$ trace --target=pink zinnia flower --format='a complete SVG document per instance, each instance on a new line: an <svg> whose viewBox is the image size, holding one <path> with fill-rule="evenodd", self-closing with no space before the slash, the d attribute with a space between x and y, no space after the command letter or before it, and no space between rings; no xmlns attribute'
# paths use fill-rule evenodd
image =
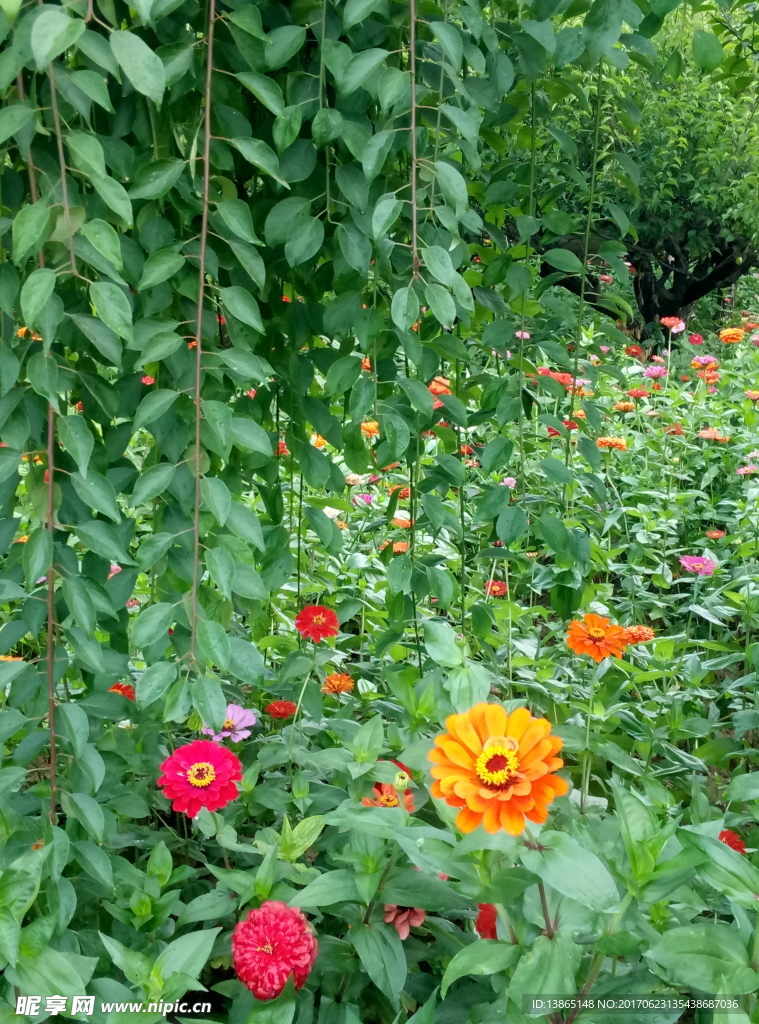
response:
<svg viewBox="0 0 759 1024"><path fill-rule="evenodd" d="M255 725L257 721L255 713L236 704L228 704L226 712L226 716L221 729L218 733L209 727L202 727L202 734L210 735L215 742L220 742L224 739L228 738L237 743L251 735L249 726Z"/></svg>
<svg viewBox="0 0 759 1024"><path fill-rule="evenodd" d="M600 345L599 347L601 352L605 354L607 354L610 350L610 346L606 345Z"/></svg>
<svg viewBox="0 0 759 1024"><path fill-rule="evenodd" d="M691 333L688 339L691 344L696 345L701 345L704 343L704 339L702 335L698 333Z"/></svg>
<svg viewBox="0 0 759 1024"><path fill-rule="evenodd" d="M513 490L516 486L516 482L517 484L516 478L512 477L506 477L500 482L502 486L506 486Z"/></svg>
<svg viewBox="0 0 759 1024"><path fill-rule="evenodd" d="M668 372L665 366L660 366L652 366L646 367L643 373L644 377L657 380L662 379L668 375Z"/></svg>
<svg viewBox="0 0 759 1024"><path fill-rule="evenodd" d="M352 499L354 504L359 505L357 504L362 503L367 506L371 505L373 500L373 495L366 493L362 493L360 494L356 494Z"/></svg>
<svg viewBox="0 0 759 1024"><path fill-rule="evenodd" d="M209 740L196 740L179 748L161 764L161 773L156 784L164 790L164 794L172 803L174 812L182 812L191 818L196 817L202 807L212 811L220 809L237 798L238 793L237 783L242 777L242 763L231 751Z"/></svg>
<svg viewBox="0 0 759 1024"><path fill-rule="evenodd" d="M515 337L519 339L530 339L531 336L529 332L525 331L515 331Z"/></svg>
<svg viewBox="0 0 759 1024"><path fill-rule="evenodd" d="M422 908L415 908L384 904L384 923L392 924L402 941L409 937L410 927L419 927L424 922L426 914Z"/></svg>
<svg viewBox="0 0 759 1024"><path fill-rule="evenodd" d="M717 563L710 559L702 556L682 556L679 560L681 565L686 569L702 576L712 576L717 568Z"/></svg>
<svg viewBox="0 0 759 1024"><path fill-rule="evenodd" d="M742 476L751 475L759 471L759 467L753 464L737 468L735 473Z"/></svg>

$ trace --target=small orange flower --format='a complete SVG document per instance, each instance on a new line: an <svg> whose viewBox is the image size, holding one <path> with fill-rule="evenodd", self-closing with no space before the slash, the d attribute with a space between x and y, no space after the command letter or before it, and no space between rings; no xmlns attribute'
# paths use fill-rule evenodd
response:
<svg viewBox="0 0 759 1024"><path fill-rule="evenodd" d="M446 720L447 733L438 736L428 756L433 763L431 773L435 780L431 788L432 795L460 809L455 825L464 833L470 833L482 824L486 832L494 834L502 830L512 835L520 835L526 827L526 819L538 823L546 822L548 814L547 807L556 797L565 795L569 788L567 781L554 773L563 767L563 760L556 756L562 747L562 739L552 735L550 722L543 718L534 718L526 708L518 708L510 714L499 704L479 703L465 713L451 715Z"/></svg>
<svg viewBox="0 0 759 1024"><path fill-rule="evenodd" d="M711 440L723 443L727 443L730 439L730 435L721 435L717 428L706 428L699 431L699 435L702 439Z"/></svg>
<svg viewBox="0 0 759 1024"><path fill-rule="evenodd" d="M666 427L664 432L669 435L678 436L685 436L685 431L680 423L678 422Z"/></svg>
<svg viewBox="0 0 759 1024"><path fill-rule="evenodd" d="M611 449L623 451L627 450L627 444L625 440L619 437L605 436L597 439L596 446L600 449Z"/></svg>
<svg viewBox="0 0 759 1024"><path fill-rule="evenodd" d="M586 419L586 412L581 409L574 409L573 415L575 419L582 419L582 420Z"/></svg>
<svg viewBox="0 0 759 1024"><path fill-rule="evenodd" d="M348 524L345 520L341 519L337 519L336 524L340 530L344 530L348 528Z"/></svg>
<svg viewBox="0 0 759 1024"><path fill-rule="evenodd" d="M312 445L318 449L324 448L328 443L326 439L322 436L317 433L311 434L311 441Z"/></svg>
<svg viewBox="0 0 759 1024"><path fill-rule="evenodd" d="M362 370L371 371L372 367L371 360L367 357L362 357Z"/></svg>
<svg viewBox="0 0 759 1024"><path fill-rule="evenodd" d="M275 455L279 457L285 457L291 454L284 441L280 440L276 450Z"/></svg>
<svg viewBox="0 0 759 1024"><path fill-rule="evenodd" d="M26 543L29 539L29 535L25 534L23 534L13 542L16 543Z"/></svg>
<svg viewBox="0 0 759 1024"><path fill-rule="evenodd" d="M706 531L705 536L710 539L715 540L723 539L726 535L725 531L714 529L712 530Z"/></svg>
<svg viewBox="0 0 759 1024"><path fill-rule="evenodd" d="M633 626L623 627L623 631L628 644L633 645L647 642L655 638L655 631L650 627L643 625L631 625Z"/></svg>
<svg viewBox="0 0 759 1024"><path fill-rule="evenodd" d="M197 340L192 340L188 342L187 347L191 350L197 348Z"/></svg>
<svg viewBox="0 0 759 1024"><path fill-rule="evenodd" d="M345 673L333 673L326 676L325 681L321 688L321 692L331 694L349 693L355 688L355 681L352 677Z"/></svg>
<svg viewBox="0 0 759 1024"><path fill-rule="evenodd" d="M614 405L614 410L616 411L625 413L634 412L635 408L634 402L626 401L617 401Z"/></svg>
<svg viewBox="0 0 759 1024"><path fill-rule="evenodd" d="M378 421L365 421L361 423L361 431L364 437L368 439L379 436L380 432Z"/></svg>
<svg viewBox="0 0 759 1024"><path fill-rule="evenodd" d="M428 386L429 392L433 395L448 395L452 394L450 383L450 380L442 376L437 376L432 380Z"/></svg>
<svg viewBox="0 0 759 1024"><path fill-rule="evenodd" d="M726 344L736 344L743 340L746 332L743 328L735 327L723 329L719 333L719 337L721 341Z"/></svg>
<svg viewBox="0 0 759 1024"><path fill-rule="evenodd" d="M759 391L751 390L747 390L744 392L746 396L750 401L755 402L759 401Z"/></svg>
<svg viewBox="0 0 759 1024"><path fill-rule="evenodd" d="M392 525L399 528L403 529L407 529L413 526L414 520L400 516L395 516L392 520Z"/></svg>
<svg viewBox="0 0 759 1024"><path fill-rule="evenodd" d="M398 791L393 785L384 783L376 783L373 791L375 795L374 800L367 797L362 798L362 805L366 806L385 807L395 807L400 806L400 797ZM414 811L415 807L411 790L406 790L403 796L403 804L406 810L410 813Z"/></svg>
<svg viewBox="0 0 759 1024"><path fill-rule="evenodd" d="M397 493L399 500L407 500L410 496L410 487L401 485L397 485L393 486L390 486L390 491L391 495Z"/></svg>
<svg viewBox="0 0 759 1024"><path fill-rule="evenodd" d="M644 398L649 397L650 392L643 388L631 388L627 393L629 397L636 399Z"/></svg>
<svg viewBox="0 0 759 1024"><path fill-rule="evenodd" d="M18 656L4 655L0 655L0 661L11 662L19 662L24 660L22 657Z"/></svg>
<svg viewBox="0 0 759 1024"><path fill-rule="evenodd" d="M624 628L611 624L609 619L591 613L585 615L582 620L575 620L570 623L566 638L567 646L577 654L586 654L599 663L609 656L620 658L628 643Z"/></svg>
<svg viewBox="0 0 759 1024"><path fill-rule="evenodd" d="M408 542L402 541L397 541L399 542L394 542L392 546L393 554L402 554L407 552L409 547Z"/></svg>

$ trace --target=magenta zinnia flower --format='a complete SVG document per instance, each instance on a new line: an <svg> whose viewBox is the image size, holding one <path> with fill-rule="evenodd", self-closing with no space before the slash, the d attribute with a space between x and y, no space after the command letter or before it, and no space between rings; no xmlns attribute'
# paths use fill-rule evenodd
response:
<svg viewBox="0 0 759 1024"><path fill-rule="evenodd" d="M667 376L668 374L666 367L656 365L647 367L644 371L643 376L650 379L661 379Z"/></svg>
<svg viewBox="0 0 759 1024"><path fill-rule="evenodd" d="M717 563L710 559L703 556L694 556L682 556L679 560L681 565L686 569L702 576L712 576L717 568Z"/></svg>
<svg viewBox="0 0 759 1024"><path fill-rule="evenodd" d="M751 475L759 471L759 467L753 464L737 468L736 470L736 474L743 476Z"/></svg>
<svg viewBox="0 0 759 1024"><path fill-rule="evenodd" d="M228 704L226 712L226 716L221 730L217 734L212 727L202 727L202 734L210 735L216 743L228 738L237 743L251 735L248 727L255 725L257 721L256 715L251 711L235 704Z"/></svg>

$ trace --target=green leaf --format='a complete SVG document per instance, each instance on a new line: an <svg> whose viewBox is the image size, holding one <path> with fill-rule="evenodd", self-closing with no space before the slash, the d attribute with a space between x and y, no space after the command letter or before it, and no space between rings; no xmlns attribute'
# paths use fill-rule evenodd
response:
<svg viewBox="0 0 759 1024"><path fill-rule="evenodd" d="M398 329L404 332L409 331L419 318L420 306L418 298L413 288L409 287L404 287L397 290L393 297L391 305L391 318Z"/></svg>
<svg viewBox="0 0 759 1024"><path fill-rule="evenodd" d="M456 320L456 310L454 300L448 291L439 284L426 284L424 291L425 301L438 321L443 327L451 328Z"/></svg>
<svg viewBox="0 0 759 1024"><path fill-rule="evenodd" d="M58 397L56 392L58 372L58 365L51 353L37 352L29 358L27 365L27 377L35 392L46 398L57 410L58 404Z"/></svg>
<svg viewBox="0 0 759 1024"><path fill-rule="evenodd" d="M15 264L22 265L31 252L41 248L49 234L51 211L46 197L35 203L23 207L15 216L12 227L13 256Z"/></svg>
<svg viewBox="0 0 759 1024"><path fill-rule="evenodd" d="M226 715L227 702L222 689L218 681L209 677L200 677L193 680L190 688L192 703L200 715L204 725L213 728L218 731L222 729ZM197 639L201 643L200 632Z"/></svg>
<svg viewBox="0 0 759 1024"><path fill-rule="evenodd" d="M176 678L177 674L177 667L175 663L159 662L146 669L138 681L135 689L137 707L142 708L146 707L163 697Z"/></svg>
<svg viewBox="0 0 759 1024"><path fill-rule="evenodd" d="M526 534L528 527L528 521L525 511L518 505L509 505L500 514L496 522L496 533L507 547Z"/></svg>
<svg viewBox="0 0 759 1024"><path fill-rule="evenodd" d="M724 52L721 42L713 32L696 29L693 35L692 49L695 62L701 71L708 74L720 66L724 58Z"/></svg>
<svg viewBox="0 0 759 1024"><path fill-rule="evenodd" d="M54 291L56 282L56 274L51 268L41 268L33 271L23 284L20 295L21 311L26 325L31 327L37 324L39 316Z"/></svg>
<svg viewBox="0 0 759 1024"><path fill-rule="evenodd" d="M232 499L229 489L222 479L211 477L202 477L200 486L203 500L221 526L225 524L232 505Z"/></svg>
<svg viewBox="0 0 759 1024"><path fill-rule="evenodd" d="M352 57L345 68L340 83L340 92L345 96L349 95L364 84L369 76L376 70L389 54L387 50L379 48L369 48Z"/></svg>
<svg viewBox="0 0 759 1024"><path fill-rule="evenodd" d="M96 616L94 606L86 583L82 578L73 576L63 580L61 587L67 605L76 623L87 633L92 633L95 628ZM67 703L66 708L72 708L75 706Z"/></svg>
<svg viewBox="0 0 759 1024"><path fill-rule="evenodd" d="M212 548L206 551L206 564L212 579L224 596L229 600L232 596L232 588L235 572L235 564L231 554L223 548Z"/></svg>
<svg viewBox="0 0 759 1024"><path fill-rule="evenodd" d="M366 17L380 7L384 0L347 0L343 13L343 27L345 31L354 26L361 23Z"/></svg>
<svg viewBox="0 0 759 1024"><path fill-rule="evenodd" d="M122 70L136 91L150 98L160 108L166 84L165 70L161 59L150 48L141 37L129 31L113 31L110 36L110 44L113 54Z"/></svg>
<svg viewBox="0 0 759 1024"><path fill-rule="evenodd" d="M266 277L266 268L263 260L255 248L250 244L232 239L227 239L227 243L250 278L260 289L264 288Z"/></svg>
<svg viewBox="0 0 759 1024"><path fill-rule="evenodd" d="M412 565L408 555L402 554L393 558L388 566L387 573L387 581L390 592L394 594L403 592L406 593L410 592L411 587Z"/></svg>
<svg viewBox="0 0 759 1024"><path fill-rule="evenodd" d="M154 200L165 196L178 181L183 172L185 165L183 161L176 159L164 159L150 162L142 167L138 172L129 193L130 200L141 199Z"/></svg>
<svg viewBox="0 0 759 1024"><path fill-rule="evenodd" d="M108 282L97 282L90 285L90 299L97 315L114 333L128 342L131 342L133 333L132 322L132 310L124 291L116 285Z"/></svg>
<svg viewBox="0 0 759 1024"><path fill-rule="evenodd" d="M350 389L361 375L361 359L354 355L350 355L336 360L329 369L325 382L325 393L329 395L341 395Z"/></svg>
<svg viewBox="0 0 759 1024"><path fill-rule="evenodd" d="M442 619L428 619L423 622L425 647L430 657L438 664L448 668L462 667L465 661L463 651L457 646L455 633L448 623Z"/></svg>
<svg viewBox="0 0 759 1024"><path fill-rule="evenodd" d="M79 793L68 794L62 791L60 795L62 809L67 815L76 818L81 824L98 842L102 842L104 833L105 823L104 814L100 804L90 796Z"/></svg>
<svg viewBox="0 0 759 1024"><path fill-rule="evenodd" d="M130 558L119 535L113 527L103 521L92 521L76 524L74 528L82 543L96 553L105 558L118 562L123 565L135 565L134 560Z"/></svg>
<svg viewBox="0 0 759 1024"><path fill-rule="evenodd" d="M151 254L146 261L143 270L138 286L138 290L151 288L169 279L186 265L186 260L181 254L171 249L165 249Z"/></svg>
<svg viewBox="0 0 759 1024"><path fill-rule="evenodd" d="M220 299L223 306L229 314L260 333L265 333L257 301L248 291L240 286L232 286L220 289Z"/></svg>
<svg viewBox="0 0 759 1024"><path fill-rule="evenodd" d="M462 217L467 210L469 203L466 182L462 174L454 167L444 161L436 161L434 165L437 180L446 203L453 209L457 217ZM443 22L436 22L435 26L440 26Z"/></svg>
<svg viewBox="0 0 759 1024"><path fill-rule="evenodd" d="M268 44L265 50L265 59L266 67L270 70L274 70L286 64L301 48L305 44L307 32L304 27L296 25L284 25L269 32L267 38Z"/></svg>
<svg viewBox="0 0 759 1024"><path fill-rule="evenodd" d="M514 965L520 956L520 947L502 942L480 939L459 950L450 961L443 975L441 986L441 997L444 999L451 984L463 977L489 975L506 970Z"/></svg>
<svg viewBox="0 0 759 1024"><path fill-rule="evenodd" d="M95 190L108 207L112 210L124 221L127 226L131 226L133 222L133 216L130 198L123 186L117 181L110 177L91 176L90 180Z"/></svg>
<svg viewBox="0 0 759 1024"><path fill-rule="evenodd" d="M141 612L133 624L131 635L134 648L144 648L166 635L175 617L174 605L166 603L157 603L148 607Z"/></svg>
<svg viewBox="0 0 759 1024"><path fill-rule="evenodd" d="M217 928L197 930L172 941L160 954L153 965L153 971L158 977L167 978L174 974L179 973L193 979L197 978L210 957L216 937L222 929Z"/></svg>
<svg viewBox="0 0 759 1024"><path fill-rule="evenodd" d="M22 556L22 562L27 585L32 588L41 576L46 575L51 564L53 556L53 543L50 531L38 526L31 534L28 541L24 545Z"/></svg>
<svg viewBox="0 0 759 1024"><path fill-rule="evenodd" d="M281 176L277 155L263 141L246 138L231 139L231 143L246 160L273 178L282 186L289 189L289 185Z"/></svg>
<svg viewBox="0 0 759 1024"><path fill-rule="evenodd" d="M136 411L132 427L136 430L145 426L159 418L167 411L178 397L178 392L165 389L161 389L151 392L143 398Z"/></svg>
<svg viewBox="0 0 759 1024"><path fill-rule="evenodd" d="M119 237L114 228L104 220L96 219L84 224L80 230L97 251L107 259L116 269L121 270L123 266Z"/></svg>
<svg viewBox="0 0 759 1024"><path fill-rule="evenodd" d="M463 41L460 31L452 24L442 21L430 21L430 28L443 50L454 71L460 71L463 53Z"/></svg>
<svg viewBox="0 0 759 1024"><path fill-rule="evenodd" d="M276 116L283 116L285 109L285 102L279 85L272 79L263 75L249 72L240 72L235 76L245 87L251 91L262 104Z"/></svg>
<svg viewBox="0 0 759 1024"><path fill-rule="evenodd" d="M406 959L402 943L395 929L385 924L378 923L372 925L360 924L353 927L350 933L350 938L364 969L372 981L397 1009L399 1005L399 997L406 980L407 970Z"/></svg>
<svg viewBox="0 0 759 1024"><path fill-rule="evenodd" d="M722 989L736 995L756 991L759 986L759 975L750 968L748 955L743 940L738 932L724 924L704 921L669 929L654 942L646 956L662 969L666 977L674 983L702 993L714 994Z"/></svg>
<svg viewBox="0 0 759 1024"><path fill-rule="evenodd" d="M583 265L579 258L572 252L567 249L554 248L547 251L543 254L543 260L556 269L568 273L573 273L582 274L583 270Z"/></svg>
<svg viewBox="0 0 759 1024"><path fill-rule="evenodd" d="M31 48L38 70L42 70L57 56L74 45L87 27L81 18L68 16L63 9L46 7L35 20L32 27L30 41Z"/></svg>
<svg viewBox="0 0 759 1024"><path fill-rule="evenodd" d="M521 1010L522 996L549 994L556 996L577 996L578 988L575 980L583 949L570 935L560 932L551 939L544 935L538 935L519 961L509 984L509 997ZM530 1016L538 1016L534 1010ZM539 1016L545 1020L542 1011Z"/></svg>
<svg viewBox="0 0 759 1024"><path fill-rule="evenodd" d="M262 27L262 22L260 10L253 5L249 5L227 13L226 16L232 23L254 37L266 42L268 38Z"/></svg>
<svg viewBox="0 0 759 1024"><path fill-rule="evenodd" d="M121 522L121 515L113 486L107 478L94 470L90 469L87 475L78 472L71 474L71 481L76 492L82 500L94 510L108 516L115 522Z"/></svg>
<svg viewBox="0 0 759 1024"><path fill-rule="evenodd" d="M170 484L176 472L176 465L165 462L157 464L142 472L135 483L130 500L132 506L136 508L144 504L165 491Z"/></svg>
<svg viewBox="0 0 759 1024"><path fill-rule="evenodd" d="M610 911L619 904L619 896L616 885L610 873L599 858L576 839L566 833L554 831L541 834L541 850L520 850L520 859L525 867L559 892L589 908L598 911Z"/></svg>
<svg viewBox="0 0 759 1024"><path fill-rule="evenodd" d="M269 436L258 423L251 419L242 417L233 417L231 423L231 436L233 444L242 450L258 453L262 455L271 457L273 453Z"/></svg>
<svg viewBox="0 0 759 1024"><path fill-rule="evenodd" d="M285 245L285 255L288 263L292 268L309 260L321 250L324 240L324 224L319 218L309 217L298 222Z"/></svg>
<svg viewBox="0 0 759 1024"><path fill-rule="evenodd" d="M8 138L15 134L22 128L33 118L34 114L33 108L25 104L20 103L16 104L6 104L0 111L0 144L6 142Z"/></svg>
<svg viewBox="0 0 759 1024"><path fill-rule="evenodd" d="M209 662L217 666L223 671L228 665L230 656L229 641L225 630L221 624L210 620L201 619L197 626L197 640L200 647Z"/></svg>

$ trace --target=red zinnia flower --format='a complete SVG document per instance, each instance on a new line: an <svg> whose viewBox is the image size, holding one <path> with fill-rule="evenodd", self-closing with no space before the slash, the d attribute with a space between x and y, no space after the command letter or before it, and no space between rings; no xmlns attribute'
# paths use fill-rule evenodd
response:
<svg viewBox="0 0 759 1024"><path fill-rule="evenodd" d="M735 851L741 854L746 854L746 848L745 843L738 834L731 830L721 830L718 837L719 841L726 845Z"/></svg>
<svg viewBox="0 0 759 1024"><path fill-rule="evenodd" d="M155 384L155 378L149 375L145 375L141 378L141 382L145 385L149 386Z"/></svg>
<svg viewBox="0 0 759 1024"><path fill-rule="evenodd" d="M264 708L264 712L274 718L283 719L287 719L293 716L297 710L297 706L294 702L286 700L278 700L270 703Z"/></svg>
<svg viewBox="0 0 759 1024"><path fill-rule="evenodd" d="M625 354L634 358L642 359L644 352L641 346L636 344L626 346L625 350Z"/></svg>
<svg viewBox="0 0 759 1024"><path fill-rule="evenodd" d="M110 687L108 692L113 692L118 693L129 700L134 701L136 697L136 693L133 686L129 684L121 682L117 682L111 687Z"/></svg>
<svg viewBox="0 0 759 1024"><path fill-rule="evenodd" d="M479 913L475 923L475 928L480 938L497 940L497 913L494 904L482 903L478 904Z"/></svg>
<svg viewBox="0 0 759 1024"><path fill-rule="evenodd" d="M278 444L277 448L274 454L280 457L285 457L291 454L284 441L280 440Z"/></svg>
<svg viewBox="0 0 759 1024"><path fill-rule="evenodd" d="M309 923L300 909L290 907L280 901L266 901L260 908L251 910L246 918L237 924L232 935L233 966L238 977L253 993L257 1000L270 1000L280 995L292 974L297 991L302 988L313 966L318 951L317 942Z"/></svg>
<svg viewBox="0 0 759 1024"><path fill-rule="evenodd" d="M214 811L222 808L235 799L239 793L236 783L242 778L242 764L235 754L211 740L196 740L179 748L162 763L157 785L163 788L165 796L171 801L174 812L184 812L191 818L196 817L202 807Z"/></svg>
<svg viewBox="0 0 759 1024"><path fill-rule="evenodd" d="M295 619L295 626L302 636L317 643L326 638L337 636L339 632L339 622L335 611L323 605L306 605L298 614Z"/></svg>
<svg viewBox="0 0 759 1024"><path fill-rule="evenodd" d="M401 799L397 789L392 784L380 783L376 783L373 789L374 799L364 797L361 802L363 806L386 807L395 807L400 805ZM414 802L413 794L410 789L405 789L403 796L403 805L407 812L411 813L416 810Z"/></svg>
<svg viewBox="0 0 759 1024"><path fill-rule="evenodd" d="M495 597L502 597L506 596L508 589L506 582L493 580L485 582L485 591L488 596Z"/></svg>
<svg viewBox="0 0 759 1024"><path fill-rule="evenodd" d="M704 339L702 335L698 333L693 333L689 335L689 342L694 345L700 345L704 343Z"/></svg>
<svg viewBox="0 0 759 1024"><path fill-rule="evenodd" d="M632 398L637 399L649 397L649 393L646 389L640 388L633 388L627 391L628 396Z"/></svg>

